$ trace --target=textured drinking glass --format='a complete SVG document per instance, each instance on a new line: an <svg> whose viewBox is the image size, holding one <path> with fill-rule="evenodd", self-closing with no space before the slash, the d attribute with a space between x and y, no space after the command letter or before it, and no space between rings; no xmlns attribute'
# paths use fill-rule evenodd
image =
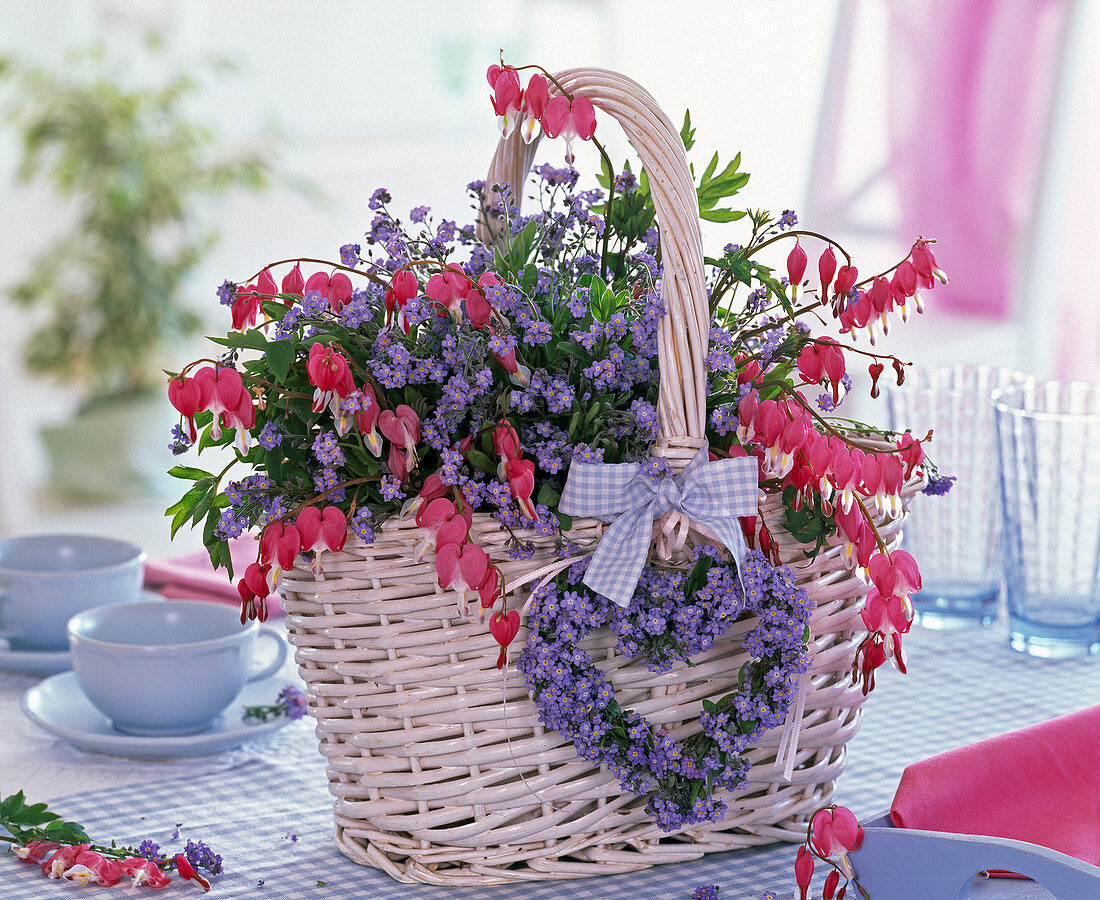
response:
<svg viewBox="0 0 1100 900"><path fill-rule="evenodd" d="M1100 384L1046 382L996 391L993 400L1001 461L1001 486L1006 542L1006 580L1011 646L1040 657L1060 658L1100 652Z"/></svg>
<svg viewBox="0 0 1100 900"><path fill-rule="evenodd" d="M1009 369L964 364L911 368L902 387L890 387L886 393L892 430L909 430L918 438L933 430L933 439L924 449L940 475L957 478L947 493L939 496L920 496L914 501L904 529L903 545L918 561L924 587L911 598L922 626L938 629L959 629L991 624L996 616L1002 579L1001 529L998 463L991 396L995 389L1028 381L1023 374Z"/></svg>

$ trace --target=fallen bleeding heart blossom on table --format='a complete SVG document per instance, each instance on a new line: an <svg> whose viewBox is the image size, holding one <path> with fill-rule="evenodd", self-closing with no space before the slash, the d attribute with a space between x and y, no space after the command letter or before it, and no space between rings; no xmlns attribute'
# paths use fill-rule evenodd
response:
<svg viewBox="0 0 1100 900"><path fill-rule="evenodd" d="M207 892L212 887L209 879L222 873L222 858L201 841L187 841L184 851L170 856L161 853L159 846L152 841L144 841L137 847L97 844L91 841L83 827L77 823L64 821L43 803L27 804L22 792L0 799L0 840L9 842L9 849L19 861L39 866L43 874L52 879L66 880L81 885L113 886L121 883L133 887L144 885L153 888L162 888L172 880L169 873L175 871L182 879L195 882Z"/></svg>

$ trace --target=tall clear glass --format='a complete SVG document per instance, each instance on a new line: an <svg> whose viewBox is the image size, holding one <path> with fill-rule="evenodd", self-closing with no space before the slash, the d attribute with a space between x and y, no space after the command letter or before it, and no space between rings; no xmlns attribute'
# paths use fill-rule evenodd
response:
<svg viewBox="0 0 1100 900"><path fill-rule="evenodd" d="M909 430L921 438L931 429L934 437L924 450L941 475L956 478L947 494L939 496L919 496L914 502L904 530L903 545L918 560L924 588L912 597L920 624L933 629L959 629L988 625L996 618L1003 574L998 462L991 396L995 389L1028 382L1025 375L1010 369L960 364L929 367L910 367L902 387L889 386L886 397L892 430Z"/></svg>
<svg viewBox="0 0 1100 900"><path fill-rule="evenodd" d="M1035 656L1059 658L1100 652L1100 384L1046 382L996 391L993 400L1000 453L1001 489L1006 538L1006 580L1011 646Z"/></svg>

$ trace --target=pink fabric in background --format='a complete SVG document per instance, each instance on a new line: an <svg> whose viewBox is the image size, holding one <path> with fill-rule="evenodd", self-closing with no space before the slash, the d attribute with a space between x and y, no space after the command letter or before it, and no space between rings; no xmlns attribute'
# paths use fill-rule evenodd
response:
<svg viewBox="0 0 1100 900"><path fill-rule="evenodd" d="M896 185L902 214L899 230L906 241L918 234L937 238L936 258L952 282L936 292L936 306L953 312L1005 317L1024 266L1050 118L1052 97L1068 6L1063 0L893 0L889 4L888 46L890 155L889 174Z"/></svg>
<svg viewBox="0 0 1100 900"><path fill-rule="evenodd" d="M1056 850L1094 865L1100 865L1100 704L1053 720L953 750L909 766L904 771L890 810L895 827L1016 839Z"/></svg>
<svg viewBox="0 0 1100 900"><path fill-rule="evenodd" d="M203 599L240 605L240 598L236 585L245 568L257 559L257 540L251 536L244 536L229 542L235 579L231 580L224 568L215 571L206 552L202 551L168 559L148 560L145 566L145 587L170 599ZM282 615L277 596L273 594L268 600L269 615Z"/></svg>

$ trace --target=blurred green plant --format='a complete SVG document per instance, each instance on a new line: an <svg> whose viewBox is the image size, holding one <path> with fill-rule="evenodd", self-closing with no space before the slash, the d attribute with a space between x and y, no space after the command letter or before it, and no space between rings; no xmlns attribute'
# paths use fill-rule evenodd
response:
<svg viewBox="0 0 1100 900"><path fill-rule="evenodd" d="M268 184L270 164L261 152L226 154L212 129L188 114L187 107L202 85L189 74L173 74L162 86L129 88L113 77L108 58L100 48L77 52L66 66L52 69L0 57L0 80L11 86L6 116L18 130L23 152L17 176L21 183L44 182L62 199L78 207L78 223L70 233L56 240L32 261L29 276L8 290L17 305L42 310L42 318L25 343L24 358L29 370L82 389L87 403L140 392L163 380L154 362L163 356L162 348L195 332L202 322L184 301L184 282L216 241L216 232L201 221L205 203L235 188L260 190Z"/></svg>

